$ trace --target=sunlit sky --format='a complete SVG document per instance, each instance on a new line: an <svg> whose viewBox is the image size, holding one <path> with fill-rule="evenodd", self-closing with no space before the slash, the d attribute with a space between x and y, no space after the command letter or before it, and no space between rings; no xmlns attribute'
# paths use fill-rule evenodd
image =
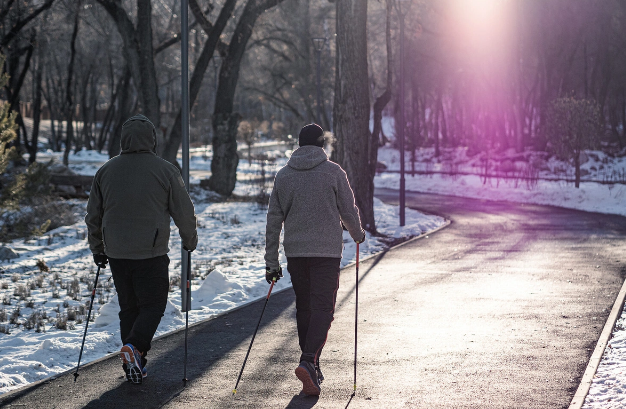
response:
<svg viewBox="0 0 626 409"><path fill-rule="evenodd" d="M450 17L447 28L451 39L457 49L463 50L466 56L472 56L471 60L482 65L486 63L492 64L506 59L506 54L511 53L512 35L515 31L515 0L451 0L448 4L447 13Z"/></svg>

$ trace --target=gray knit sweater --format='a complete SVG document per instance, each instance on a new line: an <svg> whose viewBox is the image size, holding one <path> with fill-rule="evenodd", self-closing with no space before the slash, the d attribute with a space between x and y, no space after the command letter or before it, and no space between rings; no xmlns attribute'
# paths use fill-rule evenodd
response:
<svg viewBox="0 0 626 409"><path fill-rule="evenodd" d="M341 221L345 225L354 240L359 240L363 236L358 209L355 204L354 196L345 172L338 164L330 161L322 148L314 146L303 146L294 151L287 165L277 172L267 214L265 262L270 269L279 267L278 254L280 235L284 223L284 249L287 257L327 257L340 258L343 250L342 228Z"/></svg>

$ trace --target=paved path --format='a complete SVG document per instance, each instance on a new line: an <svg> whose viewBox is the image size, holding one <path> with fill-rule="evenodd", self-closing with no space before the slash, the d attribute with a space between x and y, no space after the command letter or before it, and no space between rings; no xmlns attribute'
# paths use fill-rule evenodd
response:
<svg viewBox="0 0 626 409"><path fill-rule="evenodd" d="M21 396L3 398L7 407L48 408L112 408L116 407L221 408L565 408L569 404L626 273L626 218L580 212L542 206L505 204L425 194L407 194L410 206L448 217L453 224L427 238L414 241L362 263L360 287L359 379L357 396L351 401L354 303L354 268L347 268L342 275L336 315L321 362L326 378L320 400L299 396L299 384L293 373L299 354L296 340L294 298L291 289L272 296L236 397L230 395L263 304L256 303L190 329L190 384L182 389L182 332L157 341L151 353L148 380L140 387L123 382L116 357L84 368L77 384L73 384L71 374L49 382ZM398 194L393 191L378 191L378 196L392 202Z"/></svg>

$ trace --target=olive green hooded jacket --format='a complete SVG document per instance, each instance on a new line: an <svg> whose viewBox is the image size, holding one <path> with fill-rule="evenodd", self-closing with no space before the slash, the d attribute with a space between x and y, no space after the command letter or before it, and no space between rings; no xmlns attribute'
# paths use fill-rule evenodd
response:
<svg viewBox="0 0 626 409"><path fill-rule="evenodd" d="M170 215L179 229L183 246L190 250L195 250L198 241L194 208L179 171L174 165L156 156L156 134L153 124L144 116L138 115L131 118L123 125L121 139L121 154L107 161L95 175L90 193L85 220L88 228L88 242L93 254L106 254L109 258L126 259L148 259L169 253Z"/></svg>

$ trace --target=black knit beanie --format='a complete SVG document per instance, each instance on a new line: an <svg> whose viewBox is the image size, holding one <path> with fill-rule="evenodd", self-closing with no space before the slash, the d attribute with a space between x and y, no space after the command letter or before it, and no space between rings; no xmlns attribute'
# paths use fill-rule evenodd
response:
<svg viewBox="0 0 626 409"><path fill-rule="evenodd" d="M307 125L302 128L299 134L299 147L310 145L321 147L325 146L324 145L324 132L321 126L313 123Z"/></svg>

